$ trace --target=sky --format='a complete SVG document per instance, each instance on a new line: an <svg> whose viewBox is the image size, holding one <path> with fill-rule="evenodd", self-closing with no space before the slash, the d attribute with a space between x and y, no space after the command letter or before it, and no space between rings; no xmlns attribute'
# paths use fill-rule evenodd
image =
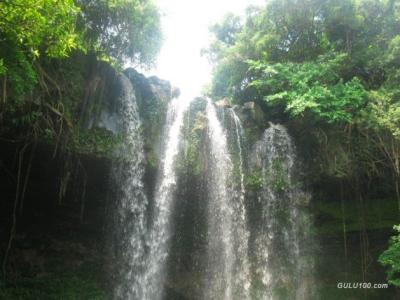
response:
<svg viewBox="0 0 400 300"><path fill-rule="evenodd" d="M232 12L238 15L243 15L246 7L250 5L262 5L266 0L155 0L163 15L162 20L162 26L164 37L164 43L158 58L157 67L154 69L146 72L146 75L155 75L163 79L170 81L172 85L178 87L181 91L181 97L192 98L201 95L202 86L211 80L211 67L205 57L201 57L200 50L208 46L210 39L209 26L219 22L228 12Z"/></svg>

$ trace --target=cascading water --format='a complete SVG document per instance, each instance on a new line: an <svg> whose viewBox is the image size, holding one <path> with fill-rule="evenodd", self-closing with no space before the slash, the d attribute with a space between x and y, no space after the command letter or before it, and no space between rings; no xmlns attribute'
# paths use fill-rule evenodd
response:
<svg viewBox="0 0 400 300"><path fill-rule="evenodd" d="M206 114L208 122L208 133L210 144L210 165L208 177L209 181L208 222L208 286L205 292L205 299L223 299L227 300L248 298L248 289L249 285L248 278L247 247L247 240L246 219L244 209L244 196L235 197L234 188L231 181L232 179L233 165L229 154L226 134L223 129L218 119L214 105L208 99L206 109Z"/></svg>
<svg viewBox="0 0 400 300"><path fill-rule="evenodd" d="M241 122L239 118L236 114L233 108L230 109L230 110L232 118L233 118L235 126L235 129L236 141L239 152L239 163L240 183L240 194L241 202L245 203L244 202L245 192L244 178L243 163L243 152L242 148L241 141L243 138L243 128L241 124ZM243 205L243 216L245 216L244 207Z"/></svg>
<svg viewBox="0 0 400 300"><path fill-rule="evenodd" d="M234 219L234 230L236 238L235 248L236 246L237 266L235 272L235 285L240 289L237 294L238 299L249 299L249 290L251 281L250 274L250 266L248 256L248 250L249 234L247 216L245 204L245 196L246 194L244 180L244 169L243 152L242 141L244 136L243 133L243 128L240 120L233 109L230 109L231 115L234 122L235 128L234 132L236 137L236 144L238 151L238 158L239 162L238 167L240 182L240 190L234 194L236 200L234 206L235 210Z"/></svg>
<svg viewBox="0 0 400 300"><path fill-rule="evenodd" d="M119 80L122 87L121 91L121 106L118 113L122 122L119 126L125 137L124 142L118 152L119 161L115 162L113 168L113 179L116 183L118 200L117 215L115 222L117 236L115 239L116 244L115 247L120 265L119 270L120 275L114 294L114 299L134 300L142 298L142 289L144 285L143 275L146 265L145 259L146 217L146 211L148 203L143 187L144 161L143 138L140 131L141 127L135 95L131 83L128 78L121 74Z"/></svg>
<svg viewBox="0 0 400 300"><path fill-rule="evenodd" d="M254 231L252 239L254 256L254 267L255 279L253 285L254 299L294 299L305 300L313 298L313 279L312 243L310 236L310 218L304 207L309 199L308 195L302 191L295 177L296 167L295 147L285 127L281 125L270 124L270 126L264 133L263 139L256 144L251 160L253 173L259 172L262 182L261 191L258 195L260 215L258 217L257 227Z"/></svg>
<svg viewBox="0 0 400 300"><path fill-rule="evenodd" d="M147 299L155 300L162 299L164 294L164 283L166 276L166 265L169 249L169 245L171 234L171 216L174 204L174 193L177 181L176 174L176 168L177 158L180 148L180 139L184 122L184 115L190 105L190 101L181 101L174 99L169 103L165 133L165 142L162 160L159 172L159 177L154 200L154 204L151 227L149 234L149 256L147 262L148 266L145 274L146 288L142 299Z"/></svg>
<svg viewBox="0 0 400 300"><path fill-rule="evenodd" d="M206 280L202 284L191 283L192 291L197 291L196 299L240 300L255 299L291 299L304 300L313 298L312 279L313 264L311 252L307 253L311 246L309 216L304 208L308 195L302 191L296 180L296 160L293 142L283 126L271 124L264 134L263 139L256 144L249 160L251 176L258 173L261 188L256 194L259 202L250 200L246 205L245 165L243 145L244 133L240 120L233 109L224 112L224 120L229 131L225 130L220 121L215 105L208 99L204 114L207 133L204 137L204 146L199 147L204 155L204 182L207 193L197 199L204 199L205 226L198 226L198 245L204 249L205 261L199 256L191 270ZM119 153L121 158L114 168L114 180L119 183L119 200L116 236L120 276L114 295L114 299L143 300L160 300L166 298L165 288L171 266L180 263L180 257L175 255L169 266L169 255L173 236L175 245L182 245L175 230L176 207L178 176L178 159L182 146L189 147L188 140L184 145L182 132L191 125L185 123L185 116L191 102L172 100L169 104L165 128L161 162L153 201L148 203L143 187L144 163L144 152L136 101L131 84L125 76L121 75L122 97L120 114L122 122L120 126L127 137ZM187 199L184 213L202 212L201 207ZM252 213L248 211L254 201L257 207ZM184 159L190 159L185 151ZM185 270L182 266L175 270Z"/></svg>
<svg viewBox="0 0 400 300"><path fill-rule="evenodd" d="M215 299L228 300L232 299L234 256L232 229L233 225L233 209L230 198L231 194L228 186L228 182L232 167L227 148L226 136L219 121L213 104L208 99L206 110L207 117L211 152L211 170L209 185L210 193L208 225L209 249L208 247L209 270L210 274L208 275L209 283L209 288L206 294L206 299Z"/></svg>

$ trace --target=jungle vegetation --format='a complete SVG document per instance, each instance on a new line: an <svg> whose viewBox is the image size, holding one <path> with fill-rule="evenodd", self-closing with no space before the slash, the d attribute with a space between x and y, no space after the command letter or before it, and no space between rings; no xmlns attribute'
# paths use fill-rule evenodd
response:
<svg viewBox="0 0 400 300"><path fill-rule="evenodd" d="M161 46L160 12L152 1L144 0L58 0L0 0L0 138L2 142L15 145L17 161L16 189L8 241L2 257L2 271L5 276L7 272L7 261L16 231L18 218L23 213L23 202L37 146L40 142L49 144L53 152L53 158L57 157L62 165L63 174L60 180L59 204L65 194L68 183L71 178L71 169L77 167L81 174L85 174L78 157L73 158L73 153L88 153L94 155L107 156L119 139L105 130L88 129L86 117L98 109L104 96L107 76L101 73L111 69L120 70L127 62L145 68L153 64ZM0 166L6 166L0 159Z"/></svg>
<svg viewBox="0 0 400 300"><path fill-rule="evenodd" d="M234 104L242 104L249 101L257 102L270 117L291 124L303 149L316 168L313 173L314 179L324 175L342 186L351 186L352 197L362 203L366 197L374 197L365 191L375 190L375 196L385 194L397 200L400 213L400 13L400 3L395 0L271 0L263 7L249 7L244 18L229 14L219 23L211 27L213 42L203 52L214 65L212 82L206 92L214 99L226 98ZM381 257L381 262L390 267L389 274L390 282L398 286L400 282L392 277L398 276L399 254L397 236L393 241L390 249ZM385 187L377 191L377 182L385 183Z"/></svg>
<svg viewBox="0 0 400 300"><path fill-rule="evenodd" d="M368 197L373 198L379 193L398 202L400 216L400 2L396 0L271 0L263 7L248 7L245 19L229 14L222 22L211 27L214 39L204 53L214 65L212 82L205 93L215 100L226 98L233 104L255 101L270 119L287 124L295 135L297 144L313 167L311 181L323 178L336 182L361 203ZM152 66L160 49L162 38L159 11L151 0L1 0L0 5L0 140L15 145L17 166L12 222L2 263L2 272L6 273L8 255L16 232L18 216L23 211L23 201L37 144L43 142L51 144L54 152L53 157L62 157L64 174L60 181L60 203L70 178L72 165L81 166L78 158L72 159L72 151L107 156L119 139L100 129L90 130L85 127L86 118L101 101L107 83L99 74L105 65L119 70L127 62L144 68ZM388 280L394 285L399 286L400 245L398 233L392 239L389 249L381 255L380 262L388 268ZM252 186L260 185L257 177L247 179ZM367 268L366 252L362 267Z"/></svg>
<svg viewBox="0 0 400 300"><path fill-rule="evenodd" d="M156 7L150 0L116 0L112 1L70 0L55 1L49 0L32 1L18 0L5 0L0 3L0 63L1 105L0 122L3 136L5 131L18 127L23 129L21 133L34 137L58 135L72 129L78 115L79 104L84 95L83 85L77 84L86 74L81 68L82 58L79 62L79 56L86 56L85 61L92 57L97 61L105 61L118 68L128 61L139 66L151 66L161 46L160 15Z"/></svg>

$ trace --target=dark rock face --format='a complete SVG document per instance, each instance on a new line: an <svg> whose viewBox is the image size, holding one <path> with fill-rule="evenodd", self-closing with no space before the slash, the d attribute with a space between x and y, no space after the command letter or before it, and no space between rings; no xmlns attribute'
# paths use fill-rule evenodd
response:
<svg viewBox="0 0 400 300"><path fill-rule="evenodd" d="M171 87L169 82L158 78L154 76L147 78L142 74L132 68L128 68L124 72L131 82L134 88L140 116L142 121L144 141L144 147L146 159L146 172L144 178L145 187L149 198L151 198L153 192L156 179L156 169L159 164L160 154L160 141L163 128L165 122L168 102L174 97L179 95L179 90Z"/></svg>
<svg viewBox="0 0 400 300"><path fill-rule="evenodd" d="M219 100L215 102L215 104L217 107L224 108L230 108L231 106L231 104L230 104L228 99L224 98L224 99Z"/></svg>
<svg viewBox="0 0 400 300"><path fill-rule="evenodd" d="M50 280L62 276L80 276L84 279L91 278L100 283L103 290L111 290L108 275L115 271L112 252L108 247L110 234L109 222L112 215L114 200L109 178L112 161L110 157L100 157L90 153L71 152L54 155L54 145L41 141L35 150L22 208L18 208L16 235L11 249L7 271L9 279L29 278ZM317 272L324 275L321 280L334 285L345 270L359 282L359 270L360 234L368 231L372 245L376 246L371 261L370 273L374 282L382 282L384 277L383 270L376 262L377 257L385 247L390 233L391 220L398 220L396 204L386 207L375 201L365 202L372 212L365 229L361 228L358 215L347 214L347 244L349 258L345 257L343 246L342 209L337 195L341 185L345 186L343 193L346 197L357 199L344 183L336 182L331 178L318 177L308 181L313 182L307 187L313 194L312 199L298 198L299 205L312 207L315 218L314 225L318 238L322 237L317 264ZM201 236L196 236L192 230L194 226L202 230L206 227L203 203L205 172L209 166L207 160L209 152L204 141L207 127L204 111L206 100L199 98L192 102L188 117L189 126L184 131L186 142L185 158L181 158L178 184L180 188L176 196L181 204L176 210L176 232L173 238L175 247L171 262L170 282L167 288L168 299L193 299L192 283L197 281L196 270L187 268L200 259L204 243ZM132 82L142 122L145 154L145 167L144 184L148 198L152 200L160 156L160 139L165 121L168 101L179 96L179 90L171 86L169 82L153 77L147 78L130 67L122 73ZM121 133L121 120L118 115L121 92L120 74L107 64L99 63L88 82L85 97L81 109L82 127L86 129L100 128L116 136ZM12 213L16 190L20 150L24 145L1 139L0 147L0 258L5 254L12 221ZM245 154L260 137L271 119L272 112L265 111L254 102L248 102L241 106L233 106L224 99L217 103L221 118L230 123L229 110L233 109L241 120L246 140L243 150ZM247 177L246 188L250 207L256 202L257 174ZM287 123L289 130L300 147L299 156L306 157L308 149L297 140L307 137L307 133L296 132L296 124ZM29 166L29 157L33 147L29 145L21 162L22 185ZM311 156L303 171L308 175L316 177L311 166L315 163ZM358 201L346 200L345 211L357 211ZM234 136L227 136L235 144ZM388 220L379 220L384 215ZM381 182L370 186L381 186ZM388 290L388 295L394 291Z"/></svg>
<svg viewBox="0 0 400 300"><path fill-rule="evenodd" d="M33 280L51 279L68 276L80 276L102 283L103 290L110 290L108 274L112 274L113 262L108 248L109 224L114 200L110 186L110 174L112 159L88 153L84 154L72 151L60 151L54 156L54 145L47 142L39 142L35 150L24 196L23 208L18 209L16 234L12 244L7 266L8 279L29 278ZM167 102L180 91L172 89L170 83L155 77L147 78L133 69L128 69L121 75L110 66L99 62L85 88L86 94L80 109L82 124L72 124L88 131L99 128L117 136L121 134L121 120L118 114L120 106L121 87L120 76L127 76L133 85L140 112L145 139L146 171L144 182L148 193L152 193L158 157L158 145L165 118ZM16 187L16 177L18 166L18 154L22 146L8 141L0 140L0 178L1 182L0 225L0 257L3 258L8 242L12 221L12 216ZM29 146L21 163L21 172L23 181L29 166L29 156L34 147Z"/></svg>
<svg viewBox="0 0 400 300"><path fill-rule="evenodd" d="M140 112L144 122L148 121L150 117L165 110L167 103L174 97L179 96L179 89L172 89L171 84L167 81L154 76L147 78L142 74L131 68L126 69L122 74L118 74L113 68L105 64L101 64L97 75L92 78L91 83L88 87L87 99L85 105L96 109L90 109L83 107L82 109L87 116L86 126L90 129L95 127L107 129L115 134L121 133L121 121L118 115L118 110L121 106L119 99L122 91L120 76L126 76L131 82L134 88ZM96 97L98 93L102 97ZM163 116L159 116L161 120Z"/></svg>

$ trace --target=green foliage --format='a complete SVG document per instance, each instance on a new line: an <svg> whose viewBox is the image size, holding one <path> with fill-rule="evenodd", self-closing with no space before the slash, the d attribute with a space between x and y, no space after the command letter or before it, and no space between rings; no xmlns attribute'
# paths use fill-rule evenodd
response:
<svg viewBox="0 0 400 300"><path fill-rule="evenodd" d="M69 56L72 50L92 51L96 53L98 57L107 61L111 60L121 65L128 59L138 64L146 65L152 63L160 48L161 37L159 12L153 3L147 0L117 0L113 1L67 0L58 1L48 0L35 1L31 0L7 0L0 2L0 73L5 79L9 89L3 90L4 96L9 96L12 100L20 101L26 93L30 92L36 84L39 71L35 66L39 57L48 58L61 58Z"/></svg>
<svg viewBox="0 0 400 300"><path fill-rule="evenodd" d="M245 176L244 178L246 189L254 190L256 191L261 189L263 185L263 178L261 170L257 171L255 171Z"/></svg>
<svg viewBox="0 0 400 300"><path fill-rule="evenodd" d="M0 59L0 75L4 75L6 73L7 69L4 65L4 60L2 59Z"/></svg>
<svg viewBox="0 0 400 300"><path fill-rule="evenodd" d="M128 60L143 66L150 66L159 50L161 40L160 15L156 6L149 0L115 0L111 1L73 0L5 0L0 3L0 134L13 135L16 140L45 139L57 144L72 140L71 149L86 153L93 151L95 155L109 154L118 141L114 141L109 135L101 132L83 130L86 121L87 113L97 113L105 105L102 99L107 83L104 82L105 74L94 74L105 70L99 60L103 60L121 66Z"/></svg>
<svg viewBox="0 0 400 300"><path fill-rule="evenodd" d="M235 102L255 101L266 102L268 107L281 106L294 117L303 117L309 110L312 118L330 123L344 122L349 123L353 121L358 111L366 104L368 90L379 88L386 84L398 82L398 71L393 65L398 62L400 10L394 1L357 1L347 0L333 1L311 0L298 1L292 0L279 1L269 1L265 8L249 8L245 20L240 22L231 15L212 28L215 38L206 53L215 64L211 94L214 98L229 97Z"/></svg>
<svg viewBox="0 0 400 300"><path fill-rule="evenodd" d="M364 105L366 98L366 91L357 76L345 83L341 77L341 66L346 60L346 54L330 54L320 56L313 61L301 63L282 63L270 64L258 61L249 61L249 70L259 74L258 79L253 80L249 85L255 87L259 94L263 94L266 102L273 104L277 103L285 105L288 112L294 117L303 115L307 110L314 114L316 119L322 119L328 123L341 122L350 122L357 111Z"/></svg>
<svg viewBox="0 0 400 300"><path fill-rule="evenodd" d="M397 287L400 287L400 225L396 225L393 230L397 231L395 235L391 237L389 248L382 253L379 258L379 262L384 266L387 267L387 278L389 283Z"/></svg>
<svg viewBox="0 0 400 300"><path fill-rule="evenodd" d="M34 57L38 57L41 51L52 57L66 57L70 51L78 47L78 36L75 30L75 21L78 11L78 9L72 0L53 1L51 0L5 0L0 3L0 24L2 40L2 44L6 46L14 46L23 51L29 56ZM3 44L4 41L13 43L11 45Z"/></svg>
<svg viewBox="0 0 400 300"><path fill-rule="evenodd" d="M188 112L185 118L188 118L193 121L190 122L188 127L184 129L184 134L186 142L184 144L184 157L180 160L179 165L180 172L189 172L190 175L200 176L204 173L205 169L205 163L203 151L204 151L204 133L206 121L205 115L202 111L204 108L204 103L201 101L197 101L192 103Z"/></svg>
<svg viewBox="0 0 400 300"><path fill-rule="evenodd" d="M269 181L271 188L277 192L281 192L286 190L289 186L289 176L288 171L285 167L283 163L278 159L274 159L272 163L269 176Z"/></svg>
<svg viewBox="0 0 400 300"><path fill-rule="evenodd" d="M313 153L309 158L313 165L320 166L316 173L339 178L350 178L358 176L387 176L390 172L398 183L400 177L398 157L400 153L400 108L400 70L400 6L398 1L344 0L269 0L265 7L250 7L242 21L231 15L213 28L214 40L205 52L214 64L213 79L209 93L215 99L225 97L238 104L255 100L270 119L290 123L300 143L299 148L312 149Z"/></svg>
<svg viewBox="0 0 400 300"><path fill-rule="evenodd" d="M160 14L157 8L151 0L114 0L110 1L102 0L98 1L88 0L77 0L76 3L81 9L81 13L78 20L78 27L84 34L85 41L87 48L93 51L101 58L122 63L127 60L143 66L153 63L156 56L160 50L161 42Z"/></svg>
<svg viewBox="0 0 400 300"><path fill-rule="evenodd" d="M234 15L230 13L226 15L220 24L216 24L210 27L210 31L215 35L216 39L213 43L208 50L202 50L202 55L208 55L210 60L215 62L223 58L220 56L213 57L213 55L217 55L222 54L225 47L235 45L235 35L240 31L242 26L239 17Z"/></svg>
<svg viewBox="0 0 400 300"><path fill-rule="evenodd" d="M8 93L7 97L10 101L10 105L15 106L14 110L15 109L24 104L25 100L24 96L30 91L32 91L37 83L37 76L32 64L32 57L26 56L22 50L15 47L13 50L13 52L9 51L3 54L0 46L0 54L4 63L3 68L3 81L7 79L6 83L9 82L8 86L10 86L6 92Z"/></svg>
<svg viewBox="0 0 400 300"><path fill-rule="evenodd" d="M14 101L21 102L24 96L27 92L31 91L37 82L37 75L32 63L41 55L52 57L66 57L72 50L80 47L79 36L75 29L75 21L79 10L74 4L72 0L64 0L60 1L44 0L37 1L31 0L6 0L0 2L0 75L8 79L9 87L8 93Z"/></svg>
<svg viewBox="0 0 400 300"><path fill-rule="evenodd" d="M90 130L81 130L74 132L72 136L72 140L70 144L71 149L75 152L85 154L89 154L93 156L104 157L113 157L118 146L122 144L123 140L123 136L114 134L105 129L99 128L95 128Z"/></svg>
<svg viewBox="0 0 400 300"><path fill-rule="evenodd" d="M395 138L400 140L400 102L395 100L399 95L395 95L398 91L389 90L385 89L381 89L377 91L371 91L369 94L369 98L370 100L366 109L362 111L364 120L368 120L368 125L373 127L378 130L385 130L391 133Z"/></svg>

